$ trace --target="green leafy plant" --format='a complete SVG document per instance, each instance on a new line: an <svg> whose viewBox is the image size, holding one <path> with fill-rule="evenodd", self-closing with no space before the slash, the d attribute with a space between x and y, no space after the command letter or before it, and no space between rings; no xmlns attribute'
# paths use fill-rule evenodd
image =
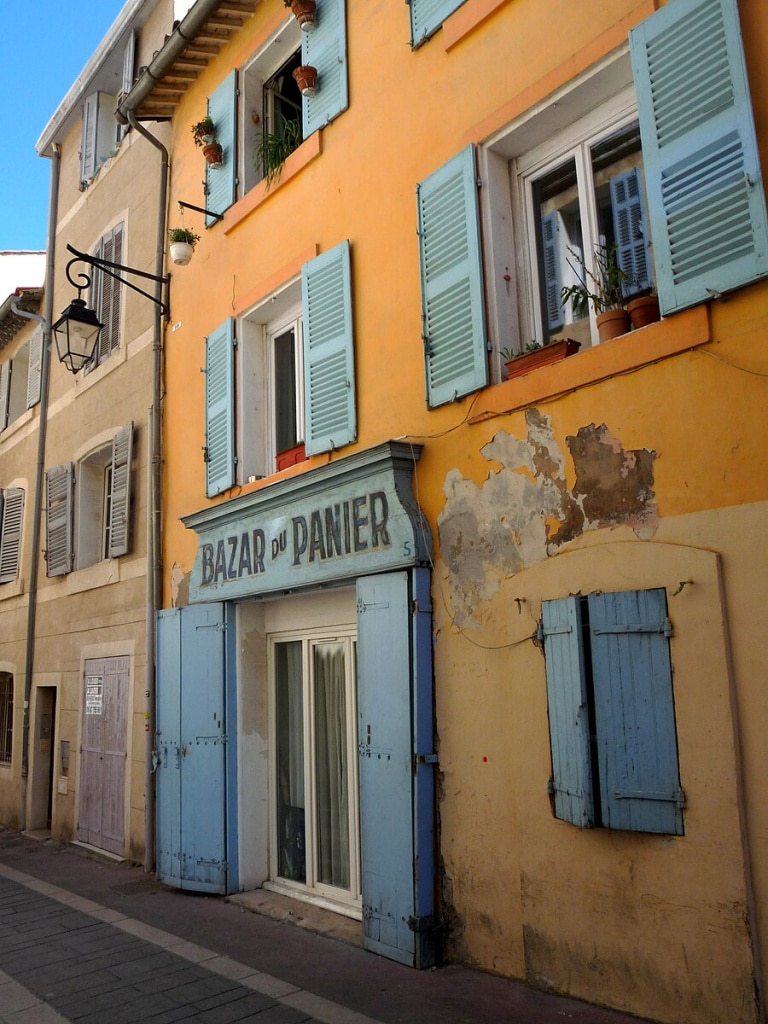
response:
<svg viewBox="0 0 768 1024"><path fill-rule="evenodd" d="M208 114L204 118L191 126L191 131L193 135L195 144L199 147L204 147L203 137L207 136L213 137L215 133L215 124Z"/></svg>
<svg viewBox="0 0 768 1024"><path fill-rule="evenodd" d="M255 155L256 167L263 173L268 189L279 180L285 160L302 142L301 126L298 120L285 120L276 133L263 132L260 137L256 149Z"/></svg>
<svg viewBox="0 0 768 1024"><path fill-rule="evenodd" d="M549 344L549 340L541 343L533 339L526 344L524 348L519 351L514 351L508 348L501 348L500 353L504 362L509 362L524 355L535 351Z"/></svg>
<svg viewBox="0 0 768 1024"><path fill-rule="evenodd" d="M177 227L169 229L169 241L172 243L186 243L194 246L200 240L200 236L189 229L181 227Z"/></svg>
<svg viewBox="0 0 768 1024"><path fill-rule="evenodd" d="M629 275L619 266L616 243L606 246L602 245L595 248L595 273L587 266L579 253L569 247L568 251L578 267L569 258L567 262L579 279L579 283L562 288L561 295L562 305L571 300L574 313L577 317L587 316L590 304L596 314L625 307L625 300L630 284Z"/></svg>

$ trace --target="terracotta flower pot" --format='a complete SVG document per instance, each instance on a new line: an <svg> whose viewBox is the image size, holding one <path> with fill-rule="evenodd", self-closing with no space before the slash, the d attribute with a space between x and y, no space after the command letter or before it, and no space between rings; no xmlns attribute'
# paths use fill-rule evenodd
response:
<svg viewBox="0 0 768 1024"><path fill-rule="evenodd" d="M647 295L629 301L627 305L627 310L630 316L633 329L638 329L660 320L660 316L659 301L657 295Z"/></svg>
<svg viewBox="0 0 768 1024"><path fill-rule="evenodd" d="M601 342L608 341L623 335L629 332L631 325L629 314L625 309L614 309L603 312L597 315L596 319L598 330L599 338Z"/></svg>
<svg viewBox="0 0 768 1024"><path fill-rule="evenodd" d="M317 70L314 66L302 65L293 70L293 75L303 96L307 97L311 97L315 95L317 90Z"/></svg>
<svg viewBox="0 0 768 1024"><path fill-rule="evenodd" d="M316 26L315 22L316 4L315 0L292 0L291 7L292 12L303 32L310 32L314 31Z"/></svg>
<svg viewBox="0 0 768 1024"><path fill-rule="evenodd" d="M578 351L581 343L572 339L562 339L516 357L506 362L508 380L525 374L536 368L558 362Z"/></svg>
<svg viewBox="0 0 768 1024"><path fill-rule="evenodd" d="M294 465L306 460L305 445L303 442L292 448L276 454L276 470L280 471Z"/></svg>
<svg viewBox="0 0 768 1024"><path fill-rule="evenodd" d="M214 168L222 166L223 160L223 150L219 143L213 142L203 147L203 154L208 164Z"/></svg>

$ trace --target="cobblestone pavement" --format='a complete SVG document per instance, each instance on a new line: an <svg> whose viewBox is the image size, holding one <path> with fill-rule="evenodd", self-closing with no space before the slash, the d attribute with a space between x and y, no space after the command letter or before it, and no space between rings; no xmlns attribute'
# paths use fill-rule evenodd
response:
<svg viewBox="0 0 768 1024"><path fill-rule="evenodd" d="M137 867L105 863L71 847L36 841L0 828L0 1024L129 1024L174 1022L284 1024L558 1024L639 1024L636 1018L533 990L526 986L459 966L416 972L331 937L247 911L220 898L202 897L167 888Z"/></svg>

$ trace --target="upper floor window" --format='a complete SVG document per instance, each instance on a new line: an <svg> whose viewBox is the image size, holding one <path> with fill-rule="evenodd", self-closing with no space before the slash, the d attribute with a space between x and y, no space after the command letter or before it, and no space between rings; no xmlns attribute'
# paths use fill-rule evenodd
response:
<svg viewBox="0 0 768 1024"><path fill-rule="evenodd" d="M20 564L24 501L24 491L19 488L0 489L0 584L15 581L19 574Z"/></svg>
<svg viewBox="0 0 768 1024"><path fill-rule="evenodd" d="M356 416L349 243L344 242L303 265L301 280L288 285L246 314L237 325L239 359L235 358L235 322L229 318L206 338L205 447L207 495L212 496L252 477L269 475L313 453L332 450L356 439Z"/></svg>
<svg viewBox="0 0 768 1024"><path fill-rule="evenodd" d="M90 368L99 365L119 347L122 303L122 286L120 281L104 271L96 269L93 275L93 299L92 304L98 318L103 325ZM124 237L124 225L120 222L102 236L93 254L100 259L115 263L123 263Z"/></svg>
<svg viewBox="0 0 768 1024"><path fill-rule="evenodd" d="M208 98L207 112L215 124L215 136L222 148L222 160L219 166L205 165L205 208L216 213L223 213L238 197L251 189L267 175L277 180L284 158L311 134L337 117L348 105L346 38L346 0L318 0L315 29L312 33L302 32L291 15L239 72L232 72ZM313 95L301 95L292 73L300 65L309 65L317 69L317 88ZM207 218L209 227L214 219Z"/></svg>
<svg viewBox="0 0 768 1024"><path fill-rule="evenodd" d="M411 28L411 43L414 47L419 45L432 35L441 25L443 21L463 4L466 0L408 0L410 10Z"/></svg>
<svg viewBox="0 0 768 1024"><path fill-rule="evenodd" d="M76 466L70 463L53 467L46 471L46 557L49 576L62 575L126 553L130 550L130 514L133 425L129 424L119 431L109 444L101 446L80 461Z"/></svg>
<svg viewBox="0 0 768 1024"><path fill-rule="evenodd" d="M127 129L126 126L119 125L115 116L118 97L109 93L98 91L89 95L83 103L81 129L80 169L81 190L86 188L101 166L116 150ZM129 91L133 83L135 59L135 33L131 33L122 54L122 92Z"/></svg>
<svg viewBox="0 0 768 1024"><path fill-rule="evenodd" d="M40 400L41 369L42 357L42 330L37 328L28 342L21 346L14 356L0 364L0 432L4 429Z"/></svg>

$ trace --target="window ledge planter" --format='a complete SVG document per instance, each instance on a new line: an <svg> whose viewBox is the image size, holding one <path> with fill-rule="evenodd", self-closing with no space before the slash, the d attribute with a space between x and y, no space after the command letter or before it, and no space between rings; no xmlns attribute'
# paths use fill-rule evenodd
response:
<svg viewBox="0 0 768 1024"><path fill-rule="evenodd" d="M294 447L278 453L276 457L276 467L277 471L283 470L306 460L305 445L303 442Z"/></svg>
<svg viewBox="0 0 768 1024"><path fill-rule="evenodd" d="M525 352L506 362L507 380L521 376L539 367L556 363L577 352L580 347L580 342L570 339L563 339L549 343L532 351Z"/></svg>
<svg viewBox="0 0 768 1024"><path fill-rule="evenodd" d="M660 313L658 296L654 295L647 295L630 300L627 304L627 310L630 316L633 329L637 329L647 326L660 320Z"/></svg>

